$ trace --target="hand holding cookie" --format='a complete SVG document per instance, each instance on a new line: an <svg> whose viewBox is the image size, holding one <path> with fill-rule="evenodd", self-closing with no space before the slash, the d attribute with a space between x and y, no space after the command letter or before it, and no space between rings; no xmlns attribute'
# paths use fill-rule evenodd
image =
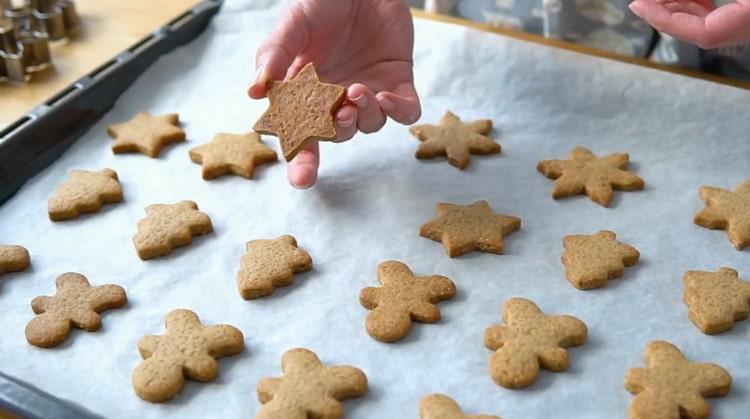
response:
<svg viewBox="0 0 750 419"><path fill-rule="evenodd" d="M309 62L315 63L321 80L346 87L346 94L342 105L335 111L336 139L342 141L350 139L358 131L369 133L377 131L384 125L387 117L404 124L412 124L419 118L421 111L418 97L413 84L412 62L413 42L413 25L407 2L400 0L372 2L358 0L342 4L320 0L302 0L291 3L282 14L275 30L258 49L256 57L256 76L248 92L251 99L265 98L272 81L293 79ZM289 181L294 187L307 188L316 182L319 159L317 140L308 141L290 163L288 170Z"/></svg>

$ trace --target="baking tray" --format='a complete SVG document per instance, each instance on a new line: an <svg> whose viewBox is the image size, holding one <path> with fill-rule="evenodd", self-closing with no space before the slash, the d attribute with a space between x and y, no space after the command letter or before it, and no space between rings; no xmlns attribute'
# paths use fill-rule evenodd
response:
<svg viewBox="0 0 750 419"><path fill-rule="evenodd" d="M79 137L111 108L119 96L159 57L192 40L201 33L221 7L223 0L205 0L171 20L165 25L98 67L0 131L0 205L12 196L25 182L59 158ZM56 419L71 418L85 419L98 417L80 406L52 396L37 389L32 385L3 374L0 370L0 418L12 417Z"/></svg>

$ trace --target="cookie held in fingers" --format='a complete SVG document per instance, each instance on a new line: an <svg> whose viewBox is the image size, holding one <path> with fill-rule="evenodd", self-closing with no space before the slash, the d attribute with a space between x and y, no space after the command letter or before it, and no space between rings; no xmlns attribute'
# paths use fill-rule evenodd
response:
<svg viewBox="0 0 750 419"><path fill-rule="evenodd" d="M232 174L249 179L253 179L254 171L257 166L277 161L277 156L275 151L262 143L258 134L254 132L242 135L223 133L217 134L211 142L191 149L189 155L192 161L203 165L202 178L208 180L224 175Z"/></svg>
<svg viewBox="0 0 750 419"><path fill-rule="evenodd" d="M286 351L282 357L282 366L283 376L279 378L266 378L257 383L257 394L262 406L254 419L308 418L325 419L343 419L343 409L341 401L359 397L365 394L368 388L367 377L360 369L350 366L334 366L330 367L323 365L315 353L306 349L299 348Z"/></svg>
<svg viewBox="0 0 750 419"><path fill-rule="evenodd" d="M750 282L743 281L736 270L729 268L721 268L718 272L690 271L686 272L683 279L684 286L683 301L688 307L689 318L698 329L707 334L717 334L731 330L734 326L734 322L746 319L750 313Z"/></svg>
<svg viewBox="0 0 750 419"><path fill-rule="evenodd" d="M164 335L159 336L151 335L143 337L138 345L139 352L144 361L139 364L132 374L132 380L135 392L141 398L150 402L157 403L169 400L176 396L183 388L185 377L200 382L207 382L217 378L219 371L218 358L238 354L244 350L244 337L240 330L230 325L218 325L204 326L195 312L185 309L176 309L167 314L165 321L166 330Z"/></svg>
<svg viewBox="0 0 750 419"><path fill-rule="evenodd" d="M22 246L12 245L0 245L0 275L7 273L25 271L30 265L30 256L28 250Z"/></svg>
<svg viewBox="0 0 750 419"><path fill-rule="evenodd" d="M629 407L629 419L669 419L673 418L702 419L708 417L711 409L705 397L722 397L730 392L732 381L730 374L719 365L708 363L690 363L676 346L666 341L654 341L647 345L644 355L647 368L636 368L628 370L625 379L625 388L635 396Z"/></svg>
<svg viewBox="0 0 750 419"><path fill-rule="evenodd" d="M289 235L284 235L272 240L261 239L248 242L246 246L248 252L240 258L241 269L237 276L238 290L244 299L254 299L272 294L276 288L287 286L294 282L294 274L308 271L312 269L312 259L308 253L303 250L299 249L295 238Z"/></svg>
<svg viewBox="0 0 750 419"><path fill-rule="evenodd" d="M432 394L423 398L420 402L419 409L420 419L502 419L498 416L488 415L468 415L464 414L457 403L447 396L440 394Z"/></svg>
<svg viewBox="0 0 750 419"><path fill-rule="evenodd" d="M186 246L192 243L192 237L207 234L213 231L213 225L208 215L199 211L196 203L192 201L182 201L175 204L154 204L145 208L147 217L138 221L137 227L138 231L133 239L138 255L143 260L169 255L174 248Z"/></svg>
<svg viewBox="0 0 750 419"><path fill-rule="evenodd" d="M595 156L590 150L580 146L573 149L568 160L545 160L538 163L537 170L549 178L555 180L552 197L558 199L580 194L587 194L591 200L605 207L609 205L613 194L613 190L630 191L644 189L645 183L641 178L626 169L629 163L629 157L628 153L612 154L602 157Z"/></svg>
<svg viewBox="0 0 750 419"><path fill-rule="evenodd" d="M115 140L112 149L115 154L135 152L139 152L153 158L157 157L166 145L184 141L186 137L184 130L179 127L179 118L177 114L169 114L158 116L154 116L144 112L140 112L129 121L113 125L108 128L108 134Z"/></svg>
<svg viewBox="0 0 750 419"><path fill-rule="evenodd" d="M497 384L510 389L517 389L529 386L538 378L540 367L556 372L565 371L569 365L569 356L566 348L583 345L587 339L588 329L584 322L572 316L566 315L545 315L532 301L522 298L512 298L505 303L503 314L504 325L493 325L486 329L484 335L484 343L487 348L494 351L489 363L489 374Z"/></svg>
<svg viewBox="0 0 750 419"><path fill-rule="evenodd" d="M360 294L360 303L366 308L371 310L366 319L366 329L369 335L382 342L395 342L406 336L410 330L412 321L427 323L437 322L442 317L436 303L453 298L456 293L456 288L453 282L446 277L438 275L424 276L415 276L406 264L396 261L388 261L380 264L377 271L377 277L382 286L364 288Z"/></svg>
<svg viewBox="0 0 750 419"><path fill-rule="evenodd" d="M450 164L462 170L466 168L470 162L470 154L487 155L501 153L501 145L487 136L492 129L492 121L488 119L478 120L466 123L462 122L459 117L448 110L438 125L416 125L410 128L410 132L421 142L414 156L418 159L432 159L446 156Z"/></svg>
<svg viewBox="0 0 750 419"><path fill-rule="evenodd" d="M48 210L49 218L53 221L59 221L73 219L84 213L98 212L104 204L117 203L123 201L123 191L116 172L108 168L94 172L77 170L71 172L69 179L58 188L55 194L48 200Z"/></svg>
<svg viewBox="0 0 750 419"><path fill-rule="evenodd" d="M52 297L42 296L34 298L31 303L32 309L37 316L28 323L25 330L27 341L32 345L43 348L50 348L60 345L68 336L72 327L91 332L100 329L101 323L100 312L121 307L127 303L126 291L120 286L111 284L92 287L86 277L77 273L66 273L59 276L56 280L57 293Z"/></svg>
<svg viewBox="0 0 750 419"><path fill-rule="evenodd" d="M436 241L442 242L449 257L453 258L475 250L498 254L502 254L504 250L503 238L509 234L519 230L521 226L521 219L516 217L493 213L491 208L486 201L478 201L468 205L461 205L446 203L437 204L437 217L422 226L420 230L420 236Z"/></svg>
<svg viewBox="0 0 750 419"><path fill-rule="evenodd" d="M335 113L344 101L346 89L341 86L321 82L313 64L309 63L291 80L269 82L267 95L270 103L269 107L252 128L257 132L278 137L284 157L287 161L291 161L304 146L308 142L312 140L321 140L330 141L335 140L337 135Z"/></svg>
<svg viewBox="0 0 750 419"><path fill-rule="evenodd" d="M735 192L715 187L709 187L705 186L700 188L700 195L706 206L703 210L696 215L694 219L695 224L711 229L725 229L730 241L738 251L750 245L750 180L747 180L736 188Z"/></svg>
<svg viewBox="0 0 750 419"><path fill-rule="evenodd" d="M572 285L579 289L584 290L604 287L610 279L622 277L625 267L634 265L639 261L640 253L633 247L615 240L616 234L610 231L600 231L592 235L571 235L563 238L563 245L565 250L561 258L565 268L567 278Z"/></svg>

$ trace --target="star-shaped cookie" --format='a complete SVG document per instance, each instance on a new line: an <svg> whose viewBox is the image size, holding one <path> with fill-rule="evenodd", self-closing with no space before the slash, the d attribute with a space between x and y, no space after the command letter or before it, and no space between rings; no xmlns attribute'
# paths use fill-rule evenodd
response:
<svg viewBox="0 0 750 419"><path fill-rule="evenodd" d="M158 156L164 146L173 143L185 141L185 131L179 127L179 118L177 114L169 114L158 116L153 116L144 112L140 112L129 121L113 125L108 128L108 134L115 140L112 149L115 154L134 152L140 152L153 158Z"/></svg>
<svg viewBox="0 0 750 419"><path fill-rule="evenodd" d="M700 188L700 195L706 207L694 217L694 223L712 229L726 229L729 239L736 249L740 250L750 245L750 180L745 180L734 192L719 188L705 186Z"/></svg>
<svg viewBox="0 0 750 419"><path fill-rule="evenodd" d="M612 154L602 157L595 156L590 150L580 146L573 149L568 160L546 160L539 162L537 169L547 177L556 180L552 196L557 199L584 193L590 197L594 202L606 207L610 202L614 190L630 191L643 189L645 184L643 180L631 172L625 170L630 162L628 153Z"/></svg>
<svg viewBox="0 0 750 419"><path fill-rule="evenodd" d="M666 341L655 341L648 344L644 356L648 368L636 368L626 371L625 388L635 396L629 408L629 418L634 419L669 419L673 418L702 419L708 417L711 409L704 397L722 397L730 392L732 379L728 372L718 365L709 363L690 363L677 347Z"/></svg>
<svg viewBox="0 0 750 419"><path fill-rule="evenodd" d="M287 161L292 160L304 145L310 140L334 140L337 134L334 114L344 100L346 89L340 86L321 82L313 64L309 63L293 79L285 81L273 81L269 83L268 96L270 103L269 107L252 128L257 132L263 134L273 135L279 138L283 154Z"/></svg>
<svg viewBox="0 0 750 419"><path fill-rule="evenodd" d="M417 159L432 159L446 155L450 164L460 169L467 167L470 161L470 154L483 155L501 153L501 146L487 135L492 129L492 121L487 119L478 120L466 123L462 122L459 117L448 110L438 125L418 125L410 128L410 132L422 142L418 148L415 155Z"/></svg>
<svg viewBox="0 0 750 419"><path fill-rule="evenodd" d="M256 166L276 161L277 157L276 152L262 143L258 134L254 132L242 135L223 133L217 134L210 143L204 144L188 151L192 161L203 165L202 178L208 180L227 174L233 174L249 179L253 178L254 170Z"/></svg>
<svg viewBox="0 0 750 419"><path fill-rule="evenodd" d="M493 213L491 208L486 201L477 201L470 205L459 205L447 203L441 203L437 204L438 217L423 225L420 230L420 236L436 241L441 241L450 257L457 257L474 250L499 254L503 254L503 237L520 229L521 225L521 219L516 217Z"/></svg>

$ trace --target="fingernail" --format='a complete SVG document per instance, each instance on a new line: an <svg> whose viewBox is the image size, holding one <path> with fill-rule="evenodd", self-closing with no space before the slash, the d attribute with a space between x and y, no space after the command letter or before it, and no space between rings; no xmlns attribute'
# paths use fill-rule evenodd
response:
<svg viewBox="0 0 750 419"><path fill-rule="evenodd" d="M353 115L345 119L338 119L338 125L343 128L349 127L350 126L354 123L354 119Z"/></svg>
<svg viewBox="0 0 750 419"><path fill-rule="evenodd" d="M635 14L640 16L642 14L643 10L643 6L640 2L636 1L632 2L629 6L630 10Z"/></svg>
<svg viewBox="0 0 750 419"><path fill-rule="evenodd" d="M254 74L253 80L254 80L253 84L255 85L260 84L265 84L265 80L260 79L265 78L264 71L264 66L260 65L256 70Z"/></svg>
<svg viewBox="0 0 750 419"><path fill-rule="evenodd" d="M352 102L356 104L359 108L364 108L368 105L368 100L366 96L362 95L359 96L351 99Z"/></svg>
<svg viewBox="0 0 750 419"><path fill-rule="evenodd" d="M396 107L394 103L390 100L384 98L379 101L380 106L383 111L387 114L389 114L395 111Z"/></svg>

